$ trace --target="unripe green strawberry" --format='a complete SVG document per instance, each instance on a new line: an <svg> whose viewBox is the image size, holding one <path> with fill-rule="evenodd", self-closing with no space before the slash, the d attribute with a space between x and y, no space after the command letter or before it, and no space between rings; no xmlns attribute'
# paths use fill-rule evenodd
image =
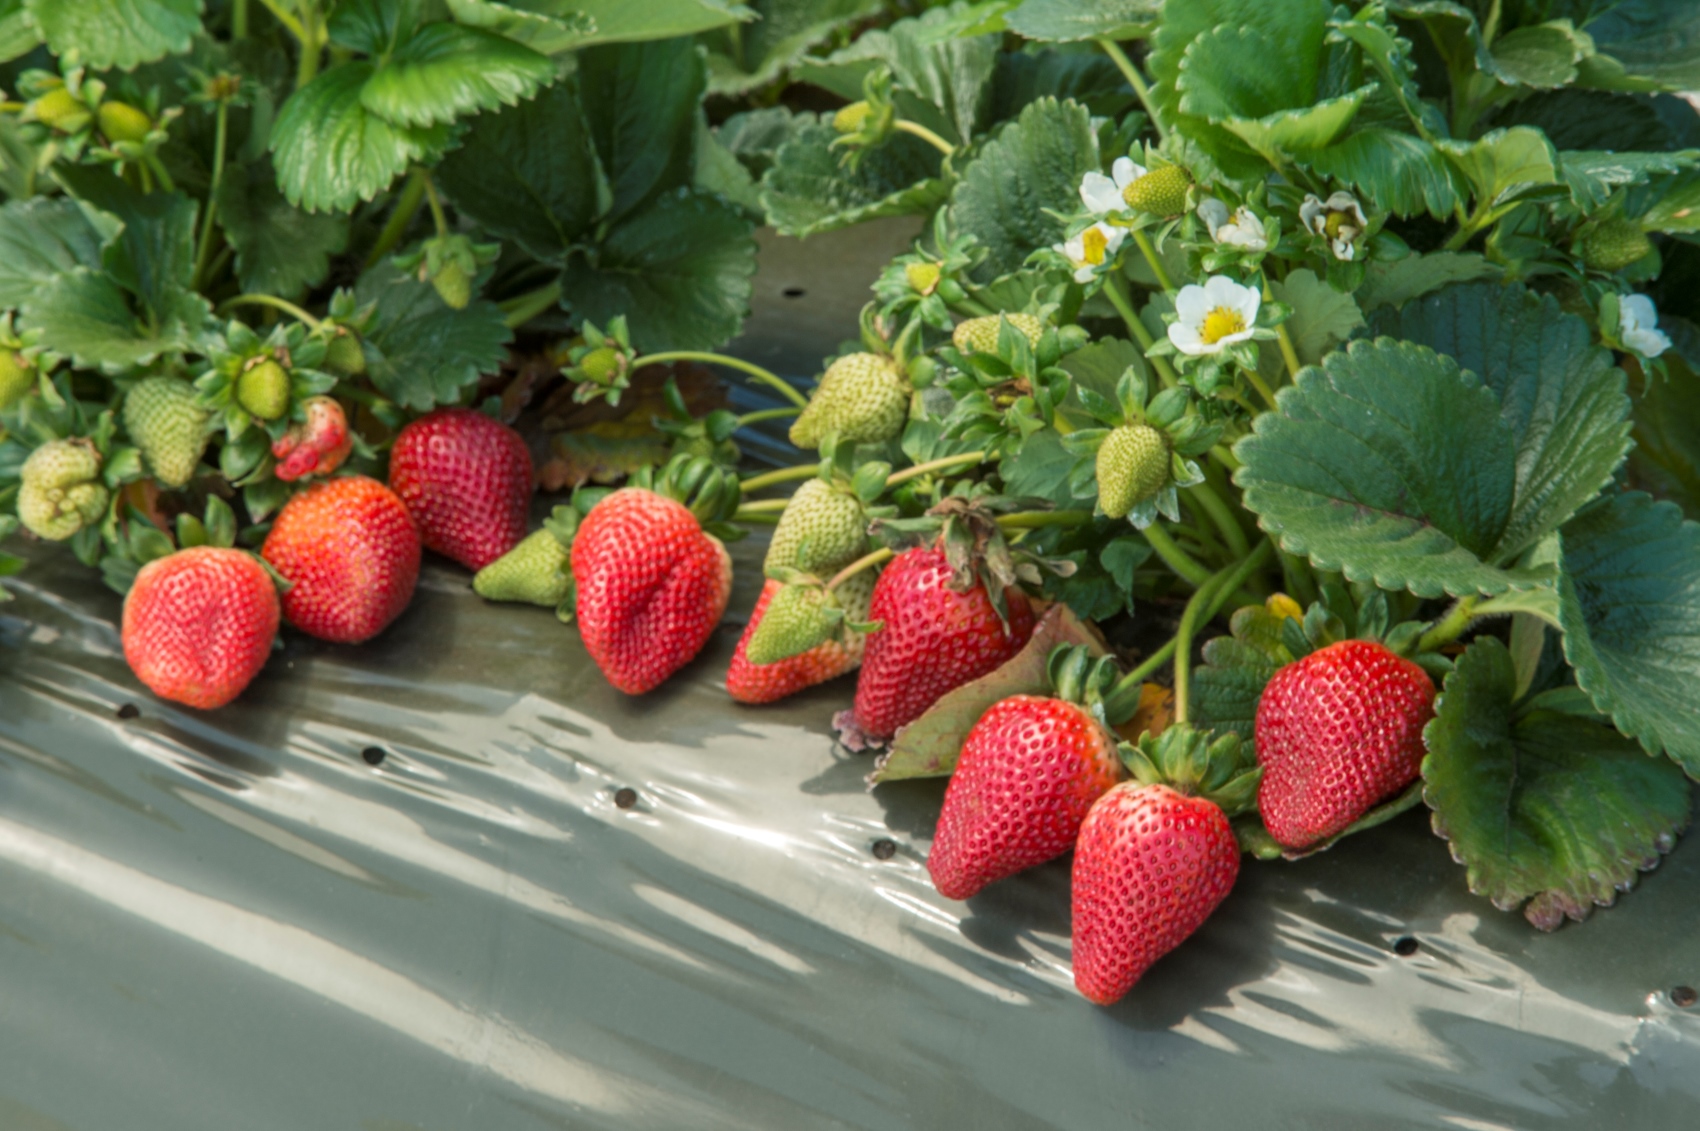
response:
<svg viewBox="0 0 1700 1131"><path fill-rule="evenodd" d="M26 528L39 537L52 541L63 541L102 517L108 500L106 488L98 479L101 461L99 454L90 440L78 438L51 441L37 448L24 463L20 471L21 484L17 501L18 516Z"/></svg>
<svg viewBox="0 0 1700 1131"><path fill-rule="evenodd" d="M135 107L123 102L114 100L101 103L96 112L101 133L111 142L126 141L139 144L145 140L153 125L147 114Z"/></svg>
<svg viewBox="0 0 1700 1131"><path fill-rule="evenodd" d="M1154 495L1168 479L1170 460L1169 442L1163 433L1145 423L1117 427L1104 440L1098 451L1096 465L1100 507L1108 517L1120 518Z"/></svg>
<svg viewBox="0 0 1700 1131"><path fill-rule="evenodd" d="M828 368L809 403L790 429L790 441L799 448L815 449L828 434L836 433L842 442L879 442L895 437L904 427L912 390L904 374L890 358L870 353L855 353L834 361Z"/></svg>
<svg viewBox="0 0 1700 1131"><path fill-rule="evenodd" d="M269 421L279 419L289 411L291 384L289 375L280 363L268 357L250 366L239 375L236 387L236 398L240 406L259 419Z"/></svg>
<svg viewBox="0 0 1700 1131"><path fill-rule="evenodd" d="M604 346L588 352L578 363L578 368L589 380L602 385L610 385L619 374L621 357L618 351L611 347Z"/></svg>
<svg viewBox="0 0 1700 1131"><path fill-rule="evenodd" d="M78 99L63 87L58 87L44 94L30 103L28 108L32 118L61 133L75 133L87 126L92 119L92 115L85 103Z"/></svg>
<svg viewBox="0 0 1700 1131"><path fill-rule="evenodd" d="M1185 170L1178 166L1170 165L1156 168L1128 184L1123 191L1124 202L1133 209L1159 216L1171 216L1185 211L1187 191L1192 181Z"/></svg>
<svg viewBox="0 0 1700 1131"><path fill-rule="evenodd" d="M746 643L745 658L751 665L768 665L801 655L836 637L845 619L865 621L877 574L872 570L865 570L847 579L831 595L819 585L785 585L774 595L758 625Z"/></svg>
<svg viewBox="0 0 1700 1131"><path fill-rule="evenodd" d="M207 443L207 413L198 405L195 392L188 382L170 377L159 376L146 379L131 389L123 404L123 422L130 437L141 451L153 476L160 485L173 488L184 486L193 476Z"/></svg>
<svg viewBox="0 0 1700 1131"><path fill-rule="evenodd" d="M573 582L570 565L570 550L549 529L541 529L528 536L506 554L477 572L473 581L474 591L485 600L528 603L553 608L559 606L572 590Z"/></svg>
<svg viewBox="0 0 1700 1131"><path fill-rule="evenodd" d="M36 384L36 371L16 351L0 347L0 410L9 408L30 391Z"/></svg>
<svg viewBox="0 0 1700 1131"><path fill-rule="evenodd" d="M871 105L865 100L860 100L849 104L839 109L832 118L832 126L839 134L853 134L862 128L871 113Z"/></svg>
<svg viewBox="0 0 1700 1131"><path fill-rule="evenodd" d="M323 367L337 376L357 376L366 370L366 362L360 341L354 332L342 327L328 343Z"/></svg>
<svg viewBox="0 0 1700 1131"><path fill-rule="evenodd" d="M446 305L455 310L462 310L470 303L472 280L460 263L452 259L442 265L430 281Z"/></svg>
<svg viewBox="0 0 1700 1131"><path fill-rule="evenodd" d="M1588 267L1607 272L1618 271L1644 258L1651 250L1651 243L1643 229L1633 221L1618 219L1608 221L1598 226L1581 241L1580 254Z"/></svg>
<svg viewBox="0 0 1700 1131"><path fill-rule="evenodd" d="M858 499L818 478L804 483L789 501L775 528L764 563L764 570L793 569L826 577L849 564L867 551L867 520Z"/></svg>
<svg viewBox="0 0 1700 1131"><path fill-rule="evenodd" d="M905 268L905 277L910 286L917 292L923 295L931 295L937 289L941 276L941 269L938 264L930 262L909 263Z"/></svg>
<svg viewBox="0 0 1700 1131"><path fill-rule="evenodd" d="M953 332L952 340L957 349L965 353L995 353L1000 329L1000 315L975 317L958 325ZM1001 318L1008 321L1012 328L1026 336L1031 345L1036 345L1044 330L1044 324L1034 315L1016 313L1004 313Z"/></svg>

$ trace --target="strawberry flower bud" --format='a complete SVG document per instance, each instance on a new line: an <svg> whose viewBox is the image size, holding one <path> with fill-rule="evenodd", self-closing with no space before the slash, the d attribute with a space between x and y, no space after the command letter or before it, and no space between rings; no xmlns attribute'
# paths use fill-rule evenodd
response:
<svg viewBox="0 0 1700 1131"><path fill-rule="evenodd" d="M1268 248L1267 232L1260 218L1243 205L1230 215L1226 205L1216 198L1205 198L1196 210L1204 221L1211 237L1217 243L1250 251L1262 251Z"/></svg>
<svg viewBox="0 0 1700 1131"><path fill-rule="evenodd" d="M1658 314L1652 299L1642 294L1632 294L1621 299L1619 314L1619 338L1623 345L1644 357L1651 358L1658 357L1671 347L1673 341L1667 334L1657 329Z"/></svg>

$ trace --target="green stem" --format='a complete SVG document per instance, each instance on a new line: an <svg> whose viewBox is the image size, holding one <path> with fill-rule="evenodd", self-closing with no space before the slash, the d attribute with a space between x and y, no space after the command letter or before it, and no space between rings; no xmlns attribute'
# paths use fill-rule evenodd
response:
<svg viewBox="0 0 1700 1131"><path fill-rule="evenodd" d="M1277 401L1274 393L1255 368L1241 368L1247 378L1269 409L1274 411L1277 407Z"/></svg>
<svg viewBox="0 0 1700 1131"><path fill-rule="evenodd" d="M935 471L952 467L976 465L985 461L990 453L983 451L976 451L942 458L916 465L893 474L887 478L885 487L889 489L904 482Z"/></svg>
<svg viewBox="0 0 1700 1131"><path fill-rule="evenodd" d="M1253 571L1261 566L1273 552L1273 546L1265 540L1245 560L1218 573L1196 592L1184 612L1174 640L1175 690L1175 724L1185 724L1189 721L1191 649L1193 635L1199 623L1199 618L1207 606L1214 603L1217 593L1233 593Z"/></svg>
<svg viewBox="0 0 1700 1131"><path fill-rule="evenodd" d="M689 351L670 351L638 358L633 365L632 372L653 364L678 361L694 361L725 366L747 373L761 383L771 387L785 396L801 409L807 406L809 400L789 384L768 370L743 360L709 352Z"/></svg>
<svg viewBox="0 0 1700 1131"><path fill-rule="evenodd" d="M207 270L212 252L212 241L217 210L217 204L226 158L227 144L228 102L220 101L216 112L215 149L212 173L205 215L200 235L192 278L195 289L203 289L207 280Z"/></svg>
<svg viewBox="0 0 1700 1131"><path fill-rule="evenodd" d="M443 205L429 172L421 168L418 173L423 184L433 219L438 238L449 236L449 230Z"/></svg>
<svg viewBox="0 0 1700 1131"><path fill-rule="evenodd" d="M153 191L153 180L148 165L145 161L138 161L135 166L138 172L143 193L147 194Z"/></svg>
<svg viewBox="0 0 1700 1131"><path fill-rule="evenodd" d="M321 55L325 40L320 25L321 21L314 4L305 1L302 10L300 44L301 53L298 65L295 88L298 90L310 83L318 74Z"/></svg>
<svg viewBox="0 0 1700 1131"><path fill-rule="evenodd" d="M226 311L233 306L246 305L257 305L270 307L285 312L305 324L316 333L322 326L321 322L311 314L295 304L275 296L257 293L250 293L236 296L220 304L219 311Z"/></svg>
<svg viewBox="0 0 1700 1131"><path fill-rule="evenodd" d="M1095 42L1106 53L1134 90L1145 109L1160 139L1166 138L1166 130L1158 113L1148 84L1126 53L1114 41L1107 38L1098 38Z"/></svg>
<svg viewBox="0 0 1700 1131"><path fill-rule="evenodd" d="M887 560L895 556L895 551L889 548L882 548L873 551L846 566L827 582L826 589L831 592L852 576Z"/></svg>
<svg viewBox="0 0 1700 1131"><path fill-rule="evenodd" d="M1230 473L1238 470L1241 465L1230 449L1224 444L1218 444L1210 449L1210 454L1224 469Z"/></svg>
<svg viewBox="0 0 1700 1131"><path fill-rule="evenodd" d="M1189 500L1195 502L1208 517L1221 535L1233 560L1241 560L1249 554L1250 546L1243 530L1225 502L1206 481L1185 489Z"/></svg>
<svg viewBox="0 0 1700 1131"><path fill-rule="evenodd" d="M735 511L732 517L732 521L748 524L776 525L778 521L778 516L772 512L764 511L751 511L748 505Z"/></svg>
<svg viewBox="0 0 1700 1131"><path fill-rule="evenodd" d="M1062 511L1030 511L998 516L995 521L1002 528L1008 530L1032 529L1055 526L1078 526L1090 522L1093 517L1093 512L1085 510L1064 510Z"/></svg>
<svg viewBox="0 0 1700 1131"><path fill-rule="evenodd" d="M301 22L279 4L277 0L261 0L262 5L300 42L304 43L307 36Z"/></svg>
<svg viewBox="0 0 1700 1131"><path fill-rule="evenodd" d="M1165 665L1176 652L1179 637L1172 637L1169 641L1120 679L1106 698L1120 693L1142 683ZM1219 587L1211 599L1205 623L1215 618L1233 595L1226 585ZM1266 542L1259 552L1268 547Z"/></svg>
<svg viewBox="0 0 1700 1131"><path fill-rule="evenodd" d="M737 418L737 427L741 428L747 425L763 421L792 417L798 414L801 410L793 406L785 406L743 414Z"/></svg>
<svg viewBox="0 0 1700 1131"><path fill-rule="evenodd" d="M954 155L956 148L946 141L938 134L924 126L906 119L899 118L895 120L894 125L897 130L908 133L923 140L948 157Z"/></svg>
<svg viewBox="0 0 1700 1131"><path fill-rule="evenodd" d="M819 474L820 467L819 462L787 468L783 468L759 474L740 482L741 491L747 493L781 483L811 478Z"/></svg>
<svg viewBox="0 0 1700 1131"><path fill-rule="evenodd" d="M1469 627L1474 615L1474 610L1479 600L1477 596L1468 596L1459 600L1443 619L1422 635L1417 644L1417 652L1435 651L1454 641Z"/></svg>
<svg viewBox="0 0 1700 1131"><path fill-rule="evenodd" d="M1296 379L1301 366L1294 345L1284 322L1276 327L1280 349L1291 379ZM1263 298L1268 301L1274 301L1274 294L1266 274L1262 281Z"/></svg>
<svg viewBox="0 0 1700 1131"><path fill-rule="evenodd" d="M790 504L791 498L785 498L758 500L742 503L739 508L740 515L746 512L757 514L781 512Z"/></svg>
<svg viewBox="0 0 1700 1131"><path fill-rule="evenodd" d="M384 227L367 258L365 266L369 269L374 266L389 252L400 243L423 201L425 192L425 182L422 170L416 169L398 196Z"/></svg>
<svg viewBox="0 0 1700 1131"><path fill-rule="evenodd" d="M1281 551L1279 557L1287 593L1303 608L1307 608L1319 598L1315 580L1307 560Z"/></svg>
<svg viewBox="0 0 1700 1131"><path fill-rule="evenodd" d="M241 40L247 38L249 31L249 13L247 0L232 0L231 17L231 34L233 40Z"/></svg>
<svg viewBox="0 0 1700 1131"><path fill-rule="evenodd" d="M1142 229L1132 229L1131 235L1151 268L1158 283L1166 293L1173 295L1177 289L1173 281L1168 274L1149 238Z"/></svg>
<svg viewBox="0 0 1700 1131"><path fill-rule="evenodd" d="M1104 292L1123 319L1130 333L1140 345L1142 352L1150 350L1155 344L1155 340L1135 311L1120 279L1113 275L1105 275L1104 280ZM1178 377L1166 358L1158 356L1147 359L1157 371L1166 388L1174 388L1178 383Z"/></svg>
<svg viewBox="0 0 1700 1131"><path fill-rule="evenodd" d="M1153 549L1172 571L1196 589L1204 585L1210 579L1211 571L1188 555L1178 546L1165 528L1159 523L1154 523L1142 532Z"/></svg>
<svg viewBox="0 0 1700 1131"><path fill-rule="evenodd" d="M498 304L505 314L504 323L510 330L516 329L557 305L561 296L562 290L561 283L557 280L537 289Z"/></svg>
<svg viewBox="0 0 1700 1131"><path fill-rule="evenodd" d="M961 300L950 304L954 309L974 317L994 316L997 312L970 296L965 295Z"/></svg>

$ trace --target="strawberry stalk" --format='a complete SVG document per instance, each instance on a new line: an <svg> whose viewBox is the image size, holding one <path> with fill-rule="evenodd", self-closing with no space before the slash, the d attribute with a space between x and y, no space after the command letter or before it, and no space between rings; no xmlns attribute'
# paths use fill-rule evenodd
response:
<svg viewBox="0 0 1700 1131"><path fill-rule="evenodd" d="M865 570L881 564L895 556L895 551L887 547L875 550L852 562L837 573L827 582L826 589L831 592L855 575Z"/></svg>
<svg viewBox="0 0 1700 1131"><path fill-rule="evenodd" d="M1418 654L1435 651L1455 641L1471 624L1478 598L1470 595L1459 600L1448 613L1419 639L1416 651Z"/></svg>
<svg viewBox="0 0 1700 1131"><path fill-rule="evenodd" d="M634 361L630 372L655 364L683 361L690 361L720 365L742 371L755 379L758 383L766 385L778 392L800 408L808 407L808 399L791 385L770 371L743 360L715 353L696 351L670 351L640 357Z"/></svg>
<svg viewBox="0 0 1700 1131"><path fill-rule="evenodd" d="M1133 308L1123 283L1115 275L1105 275L1103 292L1121 316L1130 332L1139 344L1142 352L1147 352L1155 346L1155 339ZM1161 355L1149 358L1166 388L1175 388L1178 384L1178 378L1168 359Z"/></svg>
<svg viewBox="0 0 1700 1131"><path fill-rule="evenodd" d="M812 478L819 474L819 463L813 463L786 468L782 468L758 474L742 481L740 485L743 492L748 493L770 486L792 481Z"/></svg>
<svg viewBox="0 0 1700 1131"><path fill-rule="evenodd" d="M1175 637L1175 721L1180 725L1188 722L1192 638L1201 614L1217 593L1233 593L1253 571L1267 561L1273 551L1273 543L1264 541L1243 561L1218 573L1203 587L1196 592L1185 609Z"/></svg>

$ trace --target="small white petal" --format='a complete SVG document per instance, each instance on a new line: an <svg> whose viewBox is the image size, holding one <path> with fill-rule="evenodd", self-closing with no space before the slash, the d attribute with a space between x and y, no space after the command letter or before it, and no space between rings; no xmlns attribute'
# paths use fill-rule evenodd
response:
<svg viewBox="0 0 1700 1131"><path fill-rule="evenodd" d="M1095 277L1096 272L1094 267L1090 265L1085 265L1077 268L1074 272L1073 277L1075 282L1082 284L1090 283Z"/></svg>
<svg viewBox="0 0 1700 1131"><path fill-rule="evenodd" d="M1221 239L1220 231L1228 222L1229 213L1226 205L1221 201L1212 197L1206 197L1198 205L1197 212L1206 225L1213 241Z"/></svg>
<svg viewBox="0 0 1700 1131"><path fill-rule="evenodd" d="M1175 307L1180 323L1190 324L1195 327L1201 324L1213 305L1204 287L1194 284L1189 284L1182 287L1175 297Z"/></svg>
<svg viewBox="0 0 1700 1131"><path fill-rule="evenodd" d="M1119 157L1112 163L1112 175L1118 191L1147 173L1146 169L1128 157Z"/></svg>
<svg viewBox="0 0 1700 1131"><path fill-rule="evenodd" d="M1236 311L1241 308L1248 295L1256 295L1250 288L1244 287L1225 275L1212 275L1205 282L1204 287L1209 309L1225 307Z"/></svg>
<svg viewBox="0 0 1700 1131"><path fill-rule="evenodd" d="M1096 225L1104 234L1106 242L1106 254L1114 254L1128 234L1125 229L1105 224Z"/></svg>
<svg viewBox="0 0 1700 1131"><path fill-rule="evenodd" d="M1355 258L1355 247L1349 238L1332 240L1332 250L1335 257L1340 260L1350 262Z"/></svg>
<svg viewBox="0 0 1700 1131"><path fill-rule="evenodd" d="M1624 334L1640 328L1652 328L1658 325L1658 317L1656 307L1649 296L1642 294L1633 294L1620 299L1620 330Z"/></svg>
<svg viewBox="0 0 1700 1131"><path fill-rule="evenodd" d="M1246 330L1226 335L1219 339L1216 345L1218 349L1237 342L1248 340L1253 337L1254 329L1249 327Z"/></svg>
<svg viewBox="0 0 1700 1131"><path fill-rule="evenodd" d="M1197 356L1219 352L1221 343L1205 344L1196 326L1182 322L1175 322L1168 327L1168 336L1172 344L1183 353L1192 356Z"/></svg>
<svg viewBox="0 0 1700 1131"><path fill-rule="evenodd" d="M1101 214L1120 211L1125 207L1120 191L1111 179L1098 172L1089 172L1084 175L1079 192L1084 205L1095 214Z"/></svg>
<svg viewBox="0 0 1700 1131"><path fill-rule="evenodd" d="M1639 327L1621 334L1621 338L1624 344L1641 355L1650 358L1657 357L1671 347L1672 341L1666 334L1659 330Z"/></svg>
<svg viewBox="0 0 1700 1131"><path fill-rule="evenodd" d="M1299 210L1300 221L1307 229L1318 232L1322 230L1324 208L1321 200L1314 195L1307 195Z"/></svg>
<svg viewBox="0 0 1700 1131"><path fill-rule="evenodd" d="M1060 245L1060 250L1074 263L1083 263L1085 259L1083 238L1078 235L1067 240L1064 244Z"/></svg>

